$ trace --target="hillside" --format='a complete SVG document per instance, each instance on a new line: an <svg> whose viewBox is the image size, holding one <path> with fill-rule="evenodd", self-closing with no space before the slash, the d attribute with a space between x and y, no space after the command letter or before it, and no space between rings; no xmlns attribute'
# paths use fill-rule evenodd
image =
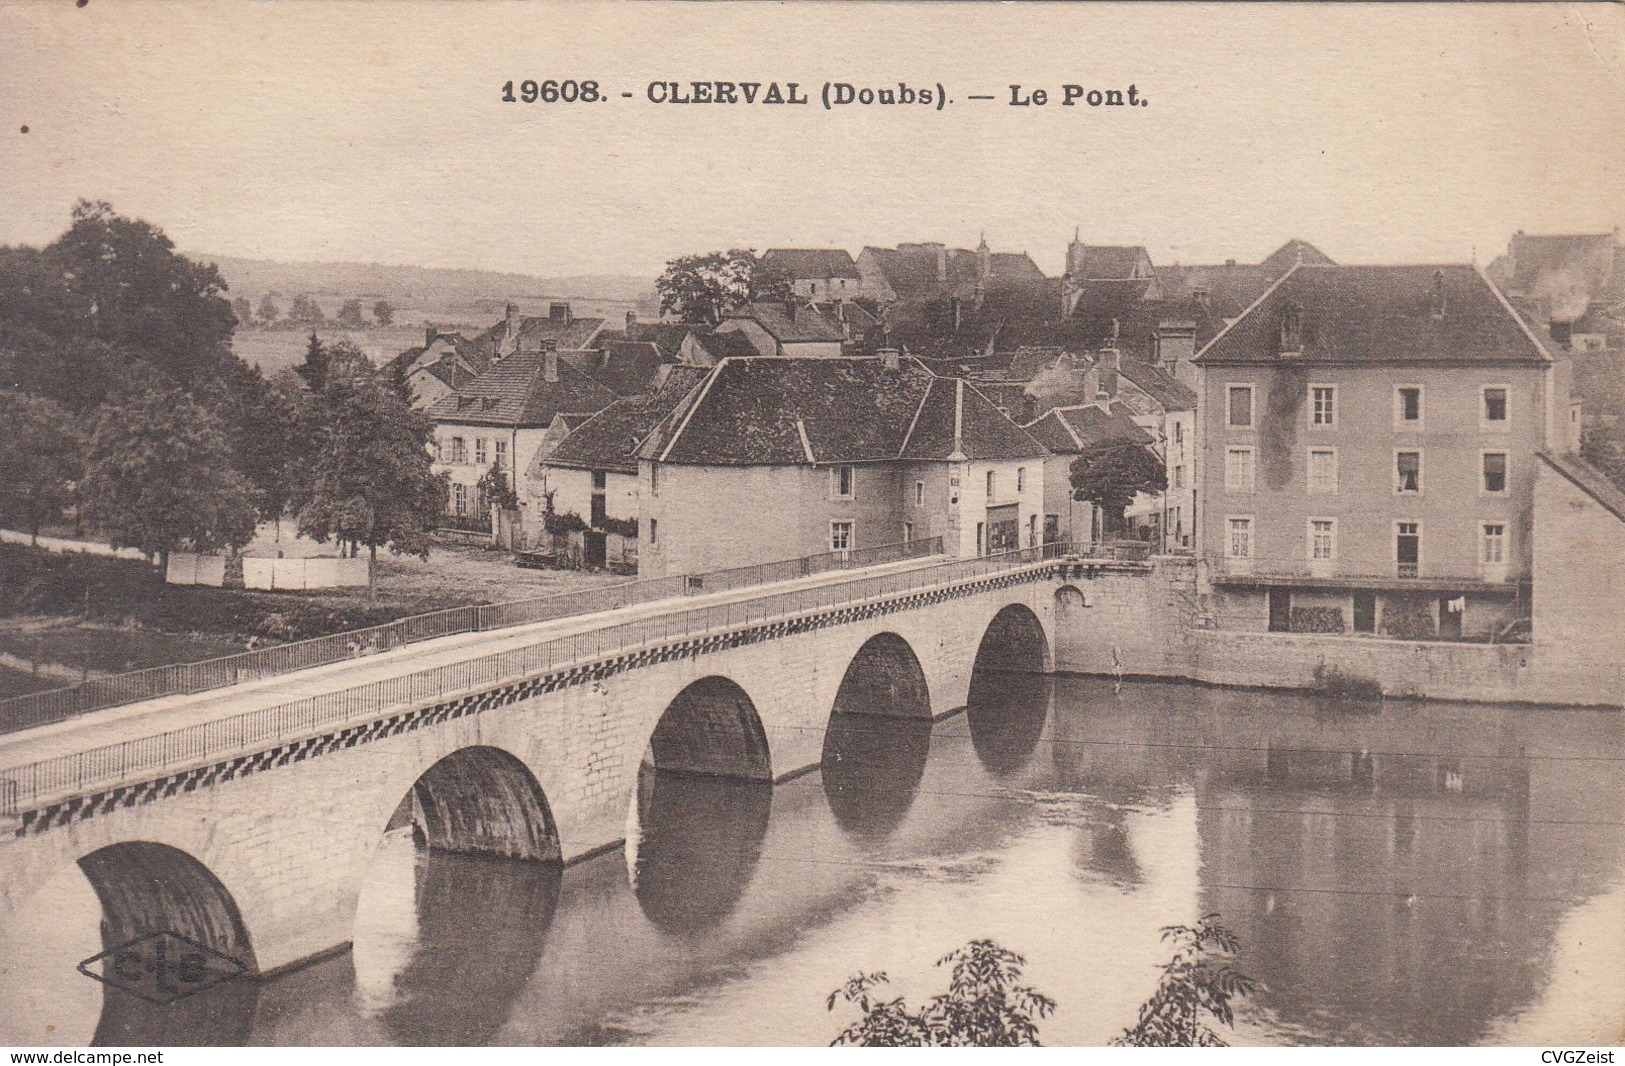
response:
<svg viewBox="0 0 1625 1066"><path fill-rule="evenodd" d="M654 300L653 279L619 275L594 275L551 278L488 271L345 262L289 262L191 253L192 258L216 263L234 295L247 295L256 300L266 292L288 297L302 293L374 299L384 297L400 303L433 306L465 306L512 297L525 299L572 298L628 303Z"/></svg>

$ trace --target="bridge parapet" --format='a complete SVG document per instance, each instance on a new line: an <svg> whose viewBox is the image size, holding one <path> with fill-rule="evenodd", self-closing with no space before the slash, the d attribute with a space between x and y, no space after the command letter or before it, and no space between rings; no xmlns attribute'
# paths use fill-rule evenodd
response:
<svg viewBox="0 0 1625 1066"><path fill-rule="evenodd" d="M1069 544L1051 544L980 558L951 561L739 599L701 607L684 607L632 622L612 623L517 648L259 708L150 735L65 754L8 769L0 776L0 813L12 818L45 805L232 760L245 761L260 753L319 736L362 732L405 716L410 711L534 677L590 669L593 664L646 652L676 643L708 640L731 632L961 585L993 576L1044 566L1137 566L1086 558Z"/></svg>

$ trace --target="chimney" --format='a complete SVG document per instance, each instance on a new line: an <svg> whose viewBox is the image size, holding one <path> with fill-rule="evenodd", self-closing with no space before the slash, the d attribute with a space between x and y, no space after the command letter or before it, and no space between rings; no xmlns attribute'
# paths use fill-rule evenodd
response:
<svg viewBox="0 0 1625 1066"><path fill-rule="evenodd" d="M638 324L638 319L635 311L630 310L625 313L625 324L626 330L630 333L633 327Z"/></svg>
<svg viewBox="0 0 1625 1066"><path fill-rule="evenodd" d="M435 325L430 324L425 326L425 347L433 344L439 331Z"/></svg>
<svg viewBox="0 0 1625 1066"><path fill-rule="evenodd" d="M544 342L543 353L543 377L546 382L557 382L559 378L558 351L556 341L549 340Z"/></svg>
<svg viewBox="0 0 1625 1066"><path fill-rule="evenodd" d="M1432 279L1432 287L1430 297L1430 316L1436 320L1445 316L1446 304L1443 270L1435 270Z"/></svg>
<svg viewBox="0 0 1625 1066"><path fill-rule="evenodd" d="M1230 258L1225 260L1225 266L1228 268L1234 268L1237 264L1237 260Z"/></svg>
<svg viewBox="0 0 1625 1066"><path fill-rule="evenodd" d="M1037 402L1036 398L1030 394L1024 393L1023 398L1022 417L1023 423L1030 423L1035 419Z"/></svg>
<svg viewBox="0 0 1625 1066"><path fill-rule="evenodd" d="M505 331L499 342L495 358L499 361L517 350L520 327L519 307L510 301L506 306L505 313Z"/></svg>
<svg viewBox="0 0 1625 1066"><path fill-rule="evenodd" d="M1549 323L1549 332L1553 340L1566 350L1570 348L1572 343L1572 331L1573 325L1572 320L1552 318Z"/></svg>
<svg viewBox="0 0 1625 1066"><path fill-rule="evenodd" d="M572 320L571 304L567 301L550 303L549 312L549 321L557 325L566 326L570 324Z"/></svg>
<svg viewBox="0 0 1625 1066"><path fill-rule="evenodd" d="M990 250L983 233L976 252L977 260L977 276L980 281L986 281L991 275L991 263Z"/></svg>
<svg viewBox="0 0 1625 1066"><path fill-rule="evenodd" d="M940 244L935 244L937 281L944 282L947 280L947 251L944 245Z"/></svg>
<svg viewBox="0 0 1625 1066"><path fill-rule="evenodd" d="M961 328L963 315L962 314L962 301L957 295L951 298L954 332L958 333Z"/></svg>
<svg viewBox="0 0 1625 1066"><path fill-rule="evenodd" d="M887 347L879 350L878 354L884 369L896 371L900 369L900 351L895 348Z"/></svg>

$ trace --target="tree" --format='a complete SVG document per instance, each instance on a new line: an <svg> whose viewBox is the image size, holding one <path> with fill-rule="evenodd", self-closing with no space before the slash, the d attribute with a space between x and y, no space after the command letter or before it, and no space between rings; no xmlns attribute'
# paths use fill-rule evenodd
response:
<svg viewBox="0 0 1625 1066"><path fill-rule="evenodd" d="M366 324L360 300L353 298L344 302L337 314L336 320L339 325L347 329L357 330L365 328Z"/></svg>
<svg viewBox="0 0 1625 1066"><path fill-rule="evenodd" d="M224 294L227 287L214 265L196 263L175 253L173 244L162 231L146 222L117 215L107 202L78 201L69 230L44 250L45 259L61 281L53 290L69 332L133 349L179 385L189 386L203 379L231 358L229 346L236 320Z"/></svg>
<svg viewBox="0 0 1625 1066"><path fill-rule="evenodd" d="M372 314L378 325L386 328L392 325L396 312L396 308L386 300L380 299L373 304Z"/></svg>
<svg viewBox="0 0 1625 1066"><path fill-rule="evenodd" d="M1081 455L1071 464L1070 477L1074 499L1092 501L1103 510L1107 532L1113 532L1121 526L1124 511L1139 492L1160 492L1166 489L1166 474L1162 461L1146 448L1135 444L1125 444Z"/></svg>
<svg viewBox="0 0 1625 1066"><path fill-rule="evenodd" d="M756 262L753 251L745 248L685 256L668 261L665 271L655 284L661 299L661 314L675 314L680 322L713 325L721 322L724 314L747 304L752 296L751 281Z"/></svg>
<svg viewBox="0 0 1625 1066"><path fill-rule="evenodd" d="M519 502L499 459L493 463L476 485L480 495L489 505L505 511L516 510Z"/></svg>
<svg viewBox="0 0 1625 1066"><path fill-rule="evenodd" d="M359 352L337 344L330 352L323 386L314 393L311 406L318 444L299 493L298 529L321 542L331 539L369 547L369 598L375 598L377 548L385 544L393 553L428 557L429 534L435 527L448 493L447 478L431 471L432 425L425 415L413 410Z"/></svg>
<svg viewBox="0 0 1625 1066"><path fill-rule="evenodd" d="M258 318L266 325L271 325L280 317L281 311L272 294L268 293L263 296L258 308Z"/></svg>
<svg viewBox="0 0 1625 1066"><path fill-rule="evenodd" d="M287 316L288 321L297 325L309 326L313 329L325 325L326 321L324 313L314 299L308 294L301 294L295 297Z"/></svg>
<svg viewBox="0 0 1625 1066"><path fill-rule="evenodd" d="M1203 916L1194 927L1179 925L1163 927L1162 940L1173 943L1173 958L1161 967L1162 976L1156 989L1141 1009L1137 1023L1111 1042L1115 1045L1140 1047L1193 1046L1228 1046L1203 1019L1204 1013L1233 1028L1233 1001L1251 994L1257 986L1255 982L1229 965L1240 946L1236 935L1218 922L1218 913Z"/></svg>
<svg viewBox="0 0 1625 1066"><path fill-rule="evenodd" d="M28 530L36 546L42 522L58 516L72 498L73 483L82 475L84 442L68 409L48 399L12 392L0 392L0 423L6 430L0 437L0 517Z"/></svg>
<svg viewBox="0 0 1625 1066"><path fill-rule="evenodd" d="M148 390L103 405L89 445L86 474L79 491L86 519L107 533L115 547L135 547L166 564L170 551L187 545L199 551L241 547L253 536L256 514L253 485L235 469L229 436L216 416L182 390Z"/></svg>
<svg viewBox="0 0 1625 1066"><path fill-rule="evenodd" d="M1055 1001L1031 988L1018 983L1026 960L990 940L975 940L938 960L937 966L953 963L948 992L934 997L918 1011L910 1011L901 997L883 1001L871 997L871 991L889 980L883 972L856 975L828 996L826 1007L833 1011L838 1000L856 1004L864 1016L839 1034L832 1045L879 1046L1039 1046L1037 1022L1054 1011Z"/></svg>

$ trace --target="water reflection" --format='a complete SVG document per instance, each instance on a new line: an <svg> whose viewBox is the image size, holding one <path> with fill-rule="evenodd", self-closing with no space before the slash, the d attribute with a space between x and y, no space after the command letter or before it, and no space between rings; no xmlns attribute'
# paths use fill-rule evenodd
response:
<svg viewBox="0 0 1625 1066"><path fill-rule="evenodd" d="M967 700L966 719L976 753L983 766L993 773L1006 776L1018 773L1027 766L1041 738L1049 710L1051 679L1044 675L979 669L973 675Z"/></svg>
<svg viewBox="0 0 1625 1066"><path fill-rule="evenodd" d="M504 1024L543 951L559 898L563 864L458 854L414 845L410 828L389 833L380 863L399 870L410 862L409 895L399 891L368 900L367 923L359 928L354 956L360 993L393 1041L405 1045L467 1045L487 1042Z"/></svg>
<svg viewBox="0 0 1625 1066"><path fill-rule="evenodd" d="M1625 891L1625 715L1388 702L1379 714L1339 714L1303 697L1167 685L1058 679L1047 718L1031 679L1007 676L979 681L968 728L954 717L926 736L903 721L833 721L825 770L768 789L732 781L651 773L642 781L628 853L583 861L551 881L533 865L419 854L404 826L385 841L352 958L337 958L268 982L251 1003L188 1023L226 1043L242 1039L241 1018L255 1014L248 1043L826 1043L839 1027L823 1002L834 981L858 969L887 969L910 996L941 988L934 958L973 937L990 936L1028 955L1034 983L1062 1004L1041 1031L1051 1045L1102 1044L1131 1023L1165 959L1157 928L1217 910L1242 938L1241 968L1268 985L1238 1013L1234 1043L1595 1043L1622 1030ZM71 966L96 950L99 904L77 869L78 885L42 893L28 917L48 924L73 905L73 937L0 927L0 1032L47 1044L51 1034L5 1028L23 990L40 988L56 969L83 985L70 1039L88 1038L100 990ZM170 1031L116 1021L132 1040L176 1040ZM43 946L55 962L23 971Z"/></svg>
<svg viewBox="0 0 1625 1066"><path fill-rule="evenodd" d="M240 1046L246 1042L254 1021L259 991L258 983L252 976L232 980L167 1004L154 1003L111 986L104 985L102 1010L91 1045L100 1047L161 1046Z"/></svg>
<svg viewBox="0 0 1625 1066"><path fill-rule="evenodd" d="M639 772L636 835L632 877L635 895L644 915L661 930L674 935L691 936L710 932L733 912L755 872L772 807L773 786L766 782L675 773L644 766Z"/></svg>
<svg viewBox="0 0 1625 1066"><path fill-rule="evenodd" d="M882 839L896 829L914 803L930 753L933 724L929 718L836 713L831 716L825 736L821 765L822 791L838 825L847 832L872 841Z"/></svg>

